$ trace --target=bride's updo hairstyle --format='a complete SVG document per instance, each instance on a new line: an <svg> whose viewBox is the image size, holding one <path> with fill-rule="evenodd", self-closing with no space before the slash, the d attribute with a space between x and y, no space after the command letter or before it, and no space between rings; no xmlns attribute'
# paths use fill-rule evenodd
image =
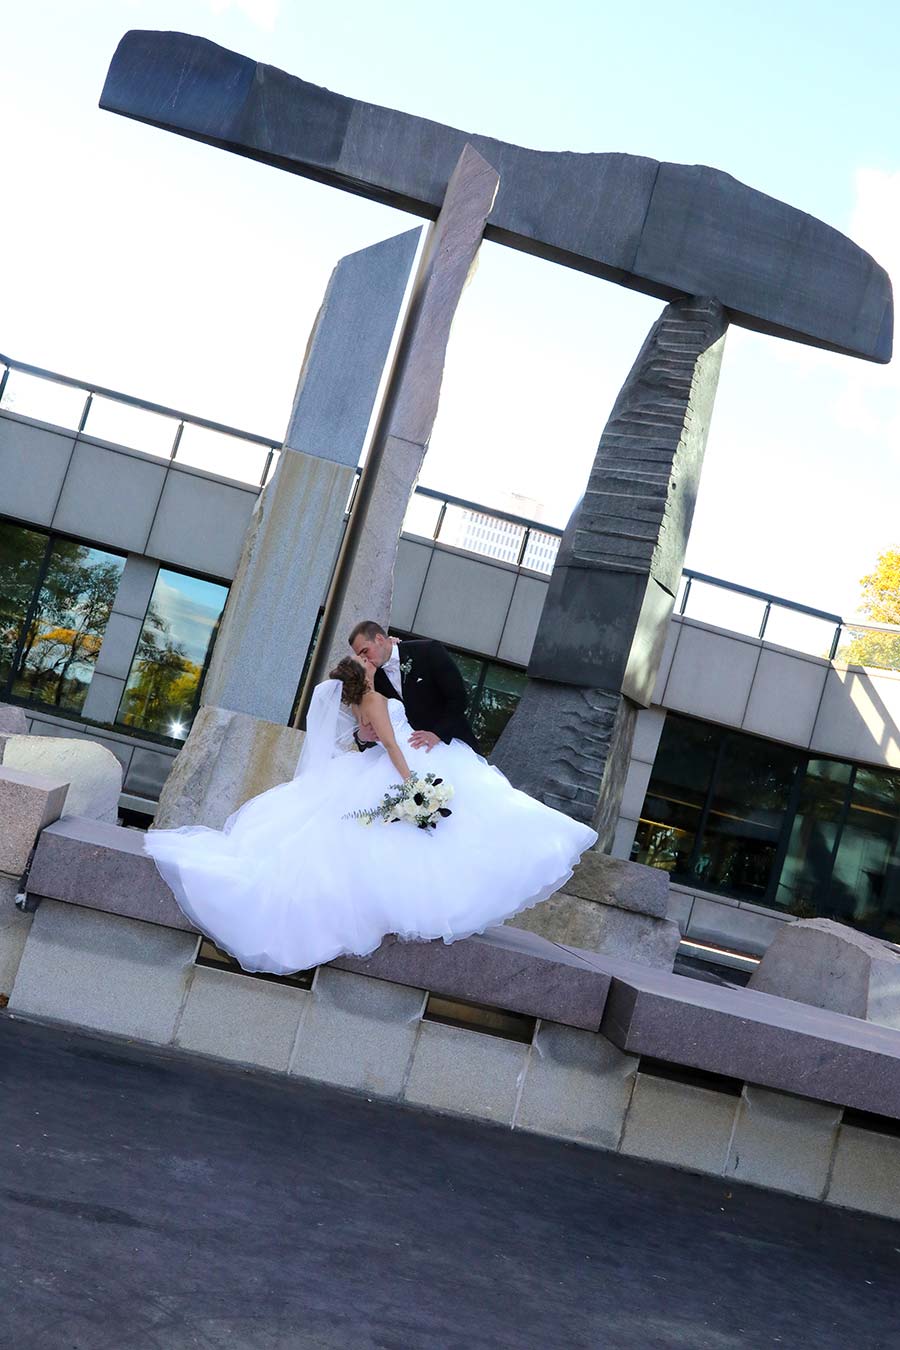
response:
<svg viewBox="0 0 900 1350"><path fill-rule="evenodd" d="M368 690L368 686L365 669L358 660L351 657L347 657L342 659L330 673L329 678L339 680L342 686L341 702L349 705L358 705Z"/></svg>

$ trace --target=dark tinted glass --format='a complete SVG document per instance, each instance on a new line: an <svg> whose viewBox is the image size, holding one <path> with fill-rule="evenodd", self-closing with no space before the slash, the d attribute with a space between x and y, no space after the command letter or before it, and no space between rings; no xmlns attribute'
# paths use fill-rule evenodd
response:
<svg viewBox="0 0 900 1350"><path fill-rule="evenodd" d="M160 569L120 705L118 722L175 739L183 739L187 736L196 708L202 678L228 592L227 586Z"/></svg>
<svg viewBox="0 0 900 1350"><path fill-rule="evenodd" d="M897 846L900 829L900 775L858 767L854 778L848 815L841 834L826 903L819 912L895 942L900 941L900 851Z"/></svg>
<svg viewBox="0 0 900 1350"><path fill-rule="evenodd" d="M637 832L632 856L637 861L669 871L675 876L687 877L701 815L712 777L717 752L723 733L716 727L669 715L664 725L649 787Z"/></svg>
<svg viewBox="0 0 900 1350"><path fill-rule="evenodd" d="M809 761L803 778L796 812L792 823L789 844L774 897L775 903L798 917L811 917L821 913L830 878L833 852L852 772L851 764L818 759Z"/></svg>
<svg viewBox="0 0 900 1350"><path fill-rule="evenodd" d="M52 705L61 711L80 712L85 699L124 565L125 558L67 540L52 540L48 563L33 620L28 627L11 690L16 697Z"/></svg>
<svg viewBox="0 0 900 1350"><path fill-rule="evenodd" d="M694 864L694 874L703 886L763 902L771 878L792 784L800 762L800 755L797 751L752 737L730 734L725 738L708 815L699 851Z"/></svg>

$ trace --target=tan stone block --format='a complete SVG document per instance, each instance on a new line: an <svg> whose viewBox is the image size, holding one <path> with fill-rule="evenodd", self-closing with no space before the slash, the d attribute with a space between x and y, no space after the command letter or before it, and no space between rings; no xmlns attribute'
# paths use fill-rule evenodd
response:
<svg viewBox="0 0 900 1350"><path fill-rule="evenodd" d="M877 1214L894 1219L900 1219L900 1138L845 1124L840 1128L831 1179L826 1196L829 1203Z"/></svg>
<svg viewBox="0 0 900 1350"><path fill-rule="evenodd" d="M638 1073L621 1145L621 1152L714 1175L721 1175L725 1167L738 1101L737 1097L707 1088Z"/></svg>
<svg viewBox="0 0 900 1350"><path fill-rule="evenodd" d="M725 1172L737 1179L811 1198L819 1198L824 1194L841 1114L841 1107L746 1084L740 1105Z"/></svg>
<svg viewBox="0 0 900 1350"><path fill-rule="evenodd" d="M69 786L68 782L12 768L0 767L0 871L19 876L25 870L31 850L41 829L59 818L63 811Z"/></svg>

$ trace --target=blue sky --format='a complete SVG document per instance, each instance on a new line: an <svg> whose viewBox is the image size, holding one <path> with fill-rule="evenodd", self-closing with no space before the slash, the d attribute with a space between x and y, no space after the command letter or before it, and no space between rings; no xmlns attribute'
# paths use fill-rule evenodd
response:
<svg viewBox="0 0 900 1350"><path fill-rule="evenodd" d="M900 277L900 111L895 57L900 48L900 9L889 3L660 3L456 3L451 9L408 3L317 5L290 0L33 0L6 10L0 64L5 203L0 230L3 264L0 351L280 439L307 335L331 268L339 256L415 223L403 214L98 111L97 100L115 43L128 27L175 28L195 32L336 90L537 148L626 151L668 160L709 163L848 232ZM729 335L688 562L696 568L845 613L853 611L860 577L880 549L900 542L900 380L896 363L886 370L735 330ZM441 410L422 482L497 505L512 490L542 500L560 524L577 498L613 398L660 306L652 300L491 245L464 297L450 349Z"/></svg>

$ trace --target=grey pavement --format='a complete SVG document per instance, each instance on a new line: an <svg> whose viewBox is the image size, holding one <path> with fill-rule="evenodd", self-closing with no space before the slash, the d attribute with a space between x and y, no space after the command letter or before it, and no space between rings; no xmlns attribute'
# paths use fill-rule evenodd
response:
<svg viewBox="0 0 900 1350"><path fill-rule="evenodd" d="M212 1350L308 1350L531 1350L796 1348L878 1350L900 1347L900 1225L505 1129L407 1109L326 1088L2 1016L0 1020L0 1346L25 1350Z"/></svg>

